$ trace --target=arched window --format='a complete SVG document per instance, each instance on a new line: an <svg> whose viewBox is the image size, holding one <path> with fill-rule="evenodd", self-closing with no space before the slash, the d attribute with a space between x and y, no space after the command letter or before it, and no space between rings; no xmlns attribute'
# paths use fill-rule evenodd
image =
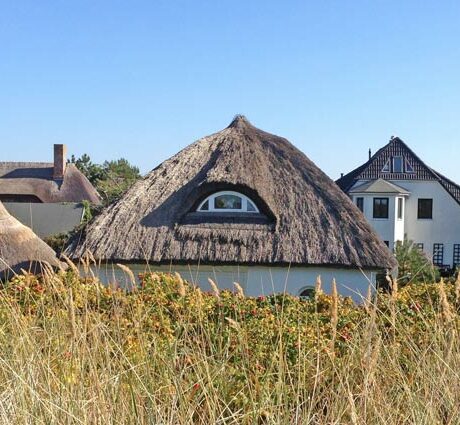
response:
<svg viewBox="0 0 460 425"><path fill-rule="evenodd" d="M302 289L299 294L299 298L306 300L311 300L314 298L315 294L315 287L311 286L307 286Z"/></svg>
<svg viewBox="0 0 460 425"><path fill-rule="evenodd" d="M240 193L232 191L220 191L210 195L203 201L200 204L197 211L202 212L235 212L260 213L255 203L246 196Z"/></svg>

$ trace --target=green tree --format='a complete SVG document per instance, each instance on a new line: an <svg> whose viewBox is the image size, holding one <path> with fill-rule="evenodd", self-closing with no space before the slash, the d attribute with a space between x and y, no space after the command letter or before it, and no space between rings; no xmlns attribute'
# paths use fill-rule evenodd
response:
<svg viewBox="0 0 460 425"><path fill-rule="evenodd" d="M404 242L397 242L395 250L395 255L398 262L398 285L403 286L409 283L431 283L437 281L439 278L439 270L434 266L430 260L420 249L416 247L412 241L406 239Z"/></svg>
<svg viewBox="0 0 460 425"><path fill-rule="evenodd" d="M108 204L118 199L141 177L138 167L131 165L126 159L122 158L121 159L109 161L105 161L102 167L104 174L103 178L98 181L97 186L98 191L105 199Z"/></svg>
<svg viewBox="0 0 460 425"><path fill-rule="evenodd" d="M76 158L75 155L71 155L70 163L74 164L88 179L93 185L97 185L98 181L104 178L104 173L103 166L93 163L90 158L88 154L83 154L80 158Z"/></svg>
<svg viewBox="0 0 460 425"><path fill-rule="evenodd" d="M122 158L117 160L105 161L102 165L93 163L89 155L83 154L80 158L76 158L72 154L70 162L74 164L88 179L95 187L101 196L104 205L108 205L121 197L132 185L137 180L141 178L139 168L129 163L126 159Z"/></svg>

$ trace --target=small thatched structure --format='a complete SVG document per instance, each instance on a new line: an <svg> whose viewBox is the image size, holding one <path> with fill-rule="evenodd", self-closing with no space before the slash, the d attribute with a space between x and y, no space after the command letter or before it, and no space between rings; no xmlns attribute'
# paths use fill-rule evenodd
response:
<svg viewBox="0 0 460 425"><path fill-rule="evenodd" d="M52 267L59 267L59 262L54 251L29 228L25 226L9 214L0 201L0 280L7 278L23 269L35 273L41 272L43 264L47 264Z"/></svg>
<svg viewBox="0 0 460 425"><path fill-rule="evenodd" d="M170 263L219 264L326 266L330 267L376 269L393 267L395 262L389 250L377 236L360 212L334 182L300 151L285 139L265 132L254 127L242 116L237 116L226 129L197 141L157 167L128 191L120 200L109 207L87 227L86 233L75 239L68 250L74 258L82 257L87 249L98 259L121 262L166 264ZM249 197L257 206L259 213L243 214L222 213L216 215L197 211L197 207L209 195L220 190L236 191Z"/></svg>

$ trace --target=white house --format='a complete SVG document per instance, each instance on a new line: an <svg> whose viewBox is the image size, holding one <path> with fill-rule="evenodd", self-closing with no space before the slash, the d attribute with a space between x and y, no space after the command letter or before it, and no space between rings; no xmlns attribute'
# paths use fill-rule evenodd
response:
<svg viewBox="0 0 460 425"><path fill-rule="evenodd" d="M76 260L89 251L105 265L99 272L104 280L119 280L120 272L113 263L129 263L135 272L147 270L178 271L187 279L209 289L208 278L213 278L221 288L232 288L235 281L240 283L248 295L265 295L275 292L286 292L296 295L306 295L320 274L326 287L335 278L341 293L359 299L374 282L377 271L394 267L395 261L389 250L340 188L301 152L285 139L253 127L243 116L237 116L227 128L190 145L154 169L142 180L137 183L118 201L106 209L88 226L83 235L77 235L67 252Z"/></svg>
<svg viewBox="0 0 460 425"><path fill-rule="evenodd" d="M460 267L460 186L428 166L399 138L394 137L364 164L339 179L337 183L352 199L385 243L392 248L396 242L406 238L412 241L432 259L434 264L441 267Z"/></svg>

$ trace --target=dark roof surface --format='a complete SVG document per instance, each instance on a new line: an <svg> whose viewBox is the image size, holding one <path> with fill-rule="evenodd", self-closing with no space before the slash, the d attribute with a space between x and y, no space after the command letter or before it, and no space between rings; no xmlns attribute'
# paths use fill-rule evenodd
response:
<svg viewBox="0 0 460 425"><path fill-rule="evenodd" d="M263 264L322 265L346 267L381 268L395 266L394 258L357 208L335 183L301 152L285 139L255 128L243 116L237 116L227 128L192 144L161 164L135 185L118 201L107 208L86 227L86 233L75 238L67 251L75 258L82 257L88 249L97 259L114 261L166 263L171 262L192 262L234 264ZM236 217L232 215L207 216L194 212L200 201L213 192L226 189L242 192L256 203L261 214Z"/></svg>
<svg viewBox="0 0 460 425"><path fill-rule="evenodd" d="M358 180L375 180L379 179L390 180L400 180L413 181L417 180L428 181L426 180L438 181L460 205L460 186L450 180L424 163L400 138L394 136L389 143L380 149L365 163L336 181L340 188L347 193ZM414 173L389 173L381 171L385 165L393 156L403 156L408 160L413 169Z"/></svg>
<svg viewBox="0 0 460 425"><path fill-rule="evenodd" d="M0 194L11 195L33 195L39 198L43 202L51 203L58 202L79 202L86 200L95 204L100 204L100 199L96 190L84 175L72 164L67 164L63 181L53 179L53 163L13 162L0 162Z"/></svg>

